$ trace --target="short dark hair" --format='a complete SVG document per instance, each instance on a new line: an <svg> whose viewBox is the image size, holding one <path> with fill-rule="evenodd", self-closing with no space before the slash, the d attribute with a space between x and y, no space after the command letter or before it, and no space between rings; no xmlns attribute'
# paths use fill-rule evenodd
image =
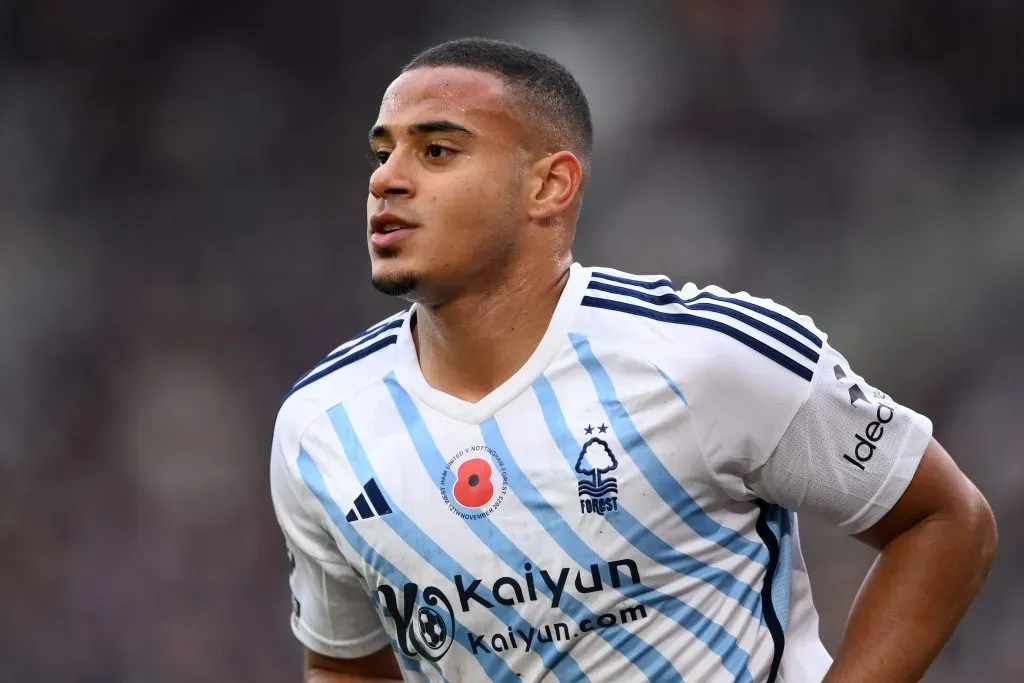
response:
<svg viewBox="0 0 1024 683"><path fill-rule="evenodd" d="M581 163L588 167L593 145L593 128L589 104L578 82L564 66L550 57L510 42L477 37L469 37L441 43L418 54L402 69L402 73L418 68L448 66L460 67L492 73L501 77L511 88L514 94L525 102L531 113L540 114L546 119L558 142L565 145L571 151L582 156Z"/></svg>

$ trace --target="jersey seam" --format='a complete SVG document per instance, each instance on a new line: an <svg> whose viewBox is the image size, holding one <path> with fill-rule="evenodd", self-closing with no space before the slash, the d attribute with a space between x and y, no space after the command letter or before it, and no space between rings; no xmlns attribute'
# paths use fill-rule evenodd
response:
<svg viewBox="0 0 1024 683"><path fill-rule="evenodd" d="M741 478L744 487L758 499L763 500L762 496L751 488L747 482L747 477L761 470L766 467L797 416L810 399L819 368L824 361L827 351L830 347L824 342L819 355L819 359L814 368L811 380L807 384L804 395L791 412L783 427L775 437L771 440L772 446L768 449L763 461Z"/></svg>
<svg viewBox="0 0 1024 683"><path fill-rule="evenodd" d="M806 384L804 395L791 412L783 427L776 437L771 440L772 444L766 455L765 460L760 466L763 467L768 461L774 453L785 436L799 412L807 403L811 397L814 384L819 369L823 362L826 355L826 350L830 348L826 342L822 348L817 362L812 373L812 378Z"/></svg>
<svg viewBox="0 0 1024 683"><path fill-rule="evenodd" d="M318 411L305 425L299 433L298 441L300 448L303 440L310 427L318 420L326 415L334 408L354 398L359 394L367 390L376 384L383 381L388 373L384 373L381 377L377 377L356 389L348 393L342 398L330 404Z"/></svg>
<svg viewBox="0 0 1024 683"><path fill-rule="evenodd" d="M289 475L286 479L292 494L301 508L301 512L311 516L312 520L316 525L329 539L333 538L332 534L324 527L322 515L313 513L307 506L305 499L306 495L310 493L308 487L300 488L294 465L290 458L286 462ZM342 555L342 562L318 555L315 556L307 550L302 550L318 562L340 566L350 566Z"/></svg>
<svg viewBox="0 0 1024 683"><path fill-rule="evenodd" d="M330 558L316 557L316 561L338 566L342 566L354 569L342 552L333 534L325 523L329 518L325 510L315 512L309 508L306 499L307 495L311 493L307 487L300 487L301 476L297 470L297 460L306 434L312 425L325 416L332 409L371 387L378 382L382 381L383 377L379 377L354 391L343 399L328 406L314 415L299 432L297 440L298 448L294 455L287 455L282 452L285 457L289 475L286 479L292 492L305 514L310 515L316 524L334 544L341 556L341 563Z"/></svg>
<svg viewBox="0 0 1024 683"><path fill-rule="evenodd" d="M376 378L364 385L346 394L345 397L328 405L325 409L316 413L306 424L299 433L298 442L300 451L302 451L302 442L310 428L320 419L325 417L335 408L384 380L388 373ZM318 527L325 532L328 538L332 540L341 555L342 561L338 562L330 559L324 560L317 558L317 560L340 566L346 566L353 570L352 563L348 561L330 529L330 525L325 523L331 519L325 510L321 513L312 515ZM289 458L289 468L296 480L289 477L290 484L298 485L299 476L297 470L298 452L294 458ZM306 505L303 496L296 496L303 510L309 515L310 511ZM293 493L298 493L293 489ZM308 493L308 485L306 489Z"/></svg>
<svg viewBox="0 0 1024 683"><path fill-rule="evenodd" d="M314 415L306 424L299 433L298 440L298 451L302 451L302 444L306 434L313 424L325 416L333 408L349 400L383 380L385 375L377 378L363 386L353 391L344 398L329 405ZM342 562L326 560L330 564L345 566L354 569L342 552L329 528L324 523L330 519L325 510L318 514L312 515L317 524L334 543L342 557ZM297 474L297 464L298 452L293 458L289 458L289 468L294 478L294 482L290 476L288 481L294 486L298 486L298 480L302 478ZM307 514L311 512L307 506L303 495L296 495L299 503ZM293 494L298 492L293 489Z"/></svg>
<svg viewBox="0 0 1024 683"><path fill-rule="evenodd" d="M330 633L335 633L332 611L329 606L329 602L327 580L327 571L322 567L320 567L321 596L323 595L324 602L327 603L328 609L324 610L327 618L328 629Z"/></svg>

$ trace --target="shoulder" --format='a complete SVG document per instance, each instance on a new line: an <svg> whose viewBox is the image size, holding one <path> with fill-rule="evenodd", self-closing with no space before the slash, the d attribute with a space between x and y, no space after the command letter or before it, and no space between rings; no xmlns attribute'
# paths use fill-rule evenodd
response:
<svg viewBox="0 0 1024 683"><path fill-rule="evenodd" d="M763 465L812 391L815 376L828 350L826 335L815 325L812 319L772 300L715 286L701 287L691 282L678 287L664 276L632 276L616 271L594 269L583 304L582 318L592 334L654 364L675 383L684 397L705 462L725 491L739 500L749 496L743 478L745 474Z"/></svg>
<svg viewBox="0 0 1024 683"><path fill-rule="evenodd" d="M808 316L800 314L770 299L754 296L746 292L731 292L716 286L700 287L691 282L678 287L665 275L635 275L607 268L593 268L582 303L587 333L614 341L651 356L653 361L667 370L674 367L684 374L698 377L748 373L773 375L806 383L811 380L827 337Z"/></svg>
<svg viewBox="0 0 1024 683"><path fill-rule="evenodd" d="M768 298L757 297L745 292L732 293L716 286L700 287L688 282L678 291L681 303L691 317L684 324L710 332L703 339L718 354L725 354L739 363L741 367L772 367L807 382L811 381L827 339L825 333L816 327L812 319Z"/></svg>
<svg viewBox="0 0 1024 683"><path fill-rule="evenodd" d="M275 429L275 440L291 437L297 440L306 426L331 407L343 401L367 386L383 378L393 369L395 361L395 344L400 330L410 313L408 309L393 315L357 334L336 348L298 379L285 395L278 413Z"/></svg>

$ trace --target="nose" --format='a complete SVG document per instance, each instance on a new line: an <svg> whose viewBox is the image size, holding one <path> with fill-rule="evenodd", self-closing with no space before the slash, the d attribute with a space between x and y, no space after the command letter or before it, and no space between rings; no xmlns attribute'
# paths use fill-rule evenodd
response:
<svg viewBox="0 0 1024 683"><path fill-rule="evenodd" d="M410 196L413 192L413 186L398 150L388 156L387 161L374 170L370 177L369 188L371 195L378 199L388 196Z"/></svg>

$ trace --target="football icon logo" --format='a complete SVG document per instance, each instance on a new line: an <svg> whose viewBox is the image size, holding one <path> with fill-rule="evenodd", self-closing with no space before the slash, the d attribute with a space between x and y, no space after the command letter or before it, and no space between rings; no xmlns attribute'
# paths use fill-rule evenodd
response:
<svg viewBox="0 0 1024 683"><path fill-rule="evenodd" d="M448 635L448 630L444 620L438 612L431 608L423 606L419 608L417 618L418 626L422 643L432 651L436 651L440 649L445 645Z"/></svg>

